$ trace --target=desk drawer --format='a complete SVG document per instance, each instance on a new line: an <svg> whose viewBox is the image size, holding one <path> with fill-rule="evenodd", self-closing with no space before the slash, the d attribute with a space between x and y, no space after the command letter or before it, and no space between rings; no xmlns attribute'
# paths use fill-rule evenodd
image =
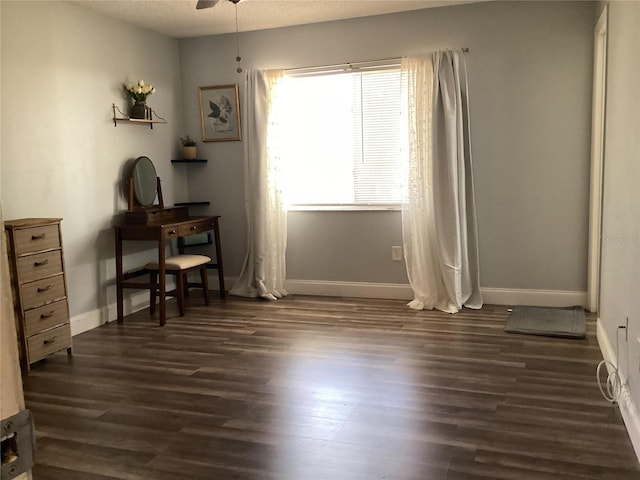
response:
<svg viewBox="0 0 640 480"><path fill-rule="evenodd" d="M19 229L15 230L15 243L16 255L21 255L27 253L51 249L60 247L60 238L58 225L45 225L31 228Z"/></svg>
<svg viewBox="0 0 640 480"><path fill-rule="evenodd" d="M178 236L182 237L206 231L209 229L204 222L195 222L188 225L181 225L178 229Z"/></svg>
<svg viewBox="0 0 640 480"><path fill-rule="evenodd" d="M62 255L60 250L53 251L19 257L17 260L18 274L19 283L23 283L54 275L63 271L62 264Z"/></svg>
<svg viewBox="0 0 640 480"><path fill-rule="evenodd" d="M20 285L22 295L23 309L26 310L37 307L65 298L65 287L63 274Z"/></svg>
<svg viewBox="0 0 640 480"><path fill-rule="evenodd" d="M210 218L203 218L205 219L195 220L191 222L180 223L174 227L167 229L164 233L165 238L169 239L173 238L182 237L198 233L209 231L213 229L215 225L214 220Z"/></svg>
<svg viewBox="0 0 640 480"><path fill-rule="evenodd" d="M30 337L27 339L29 363L35 362L45 357L50 354L62 349L71 347L71 334L69 324L65 324Z"/></svg>
<svg viewBox="0 0 640 480"><path fill-rule="evenodd" d="M209 218L204 219L192 222L187 225L181 225L178 228L178 235L181 237L185 237L188 235L192 235L196 233L208 232L209 230L213 230L215 224L213 220Z"/></svg>
<svg viewBox="0 0 640 480"><path fill-rule="evenodd" d="M49 329L58 325L64 324L69 322L69 316L67 302L65 299L57 302L33 309L26 311L24 315L25 319L25 334L29 337L42 331Z"/></svg>

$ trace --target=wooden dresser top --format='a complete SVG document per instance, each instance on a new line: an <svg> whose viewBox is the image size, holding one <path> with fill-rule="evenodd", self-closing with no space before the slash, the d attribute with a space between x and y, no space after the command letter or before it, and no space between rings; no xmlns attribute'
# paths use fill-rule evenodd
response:
<svg viewBox="0 0 640 480"><path fill-rule="evenodd" d="M25 219L6 220L4 221L5 229L27 228L37 226L60 223L62 220L62 218L23 218Z"/></svg>

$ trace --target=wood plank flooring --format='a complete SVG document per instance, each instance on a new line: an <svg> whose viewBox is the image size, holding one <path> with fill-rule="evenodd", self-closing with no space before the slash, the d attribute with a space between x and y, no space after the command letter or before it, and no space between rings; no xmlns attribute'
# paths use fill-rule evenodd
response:
<svg viewBox="0 0 640 480"><path fill-rule="evenodd" d="M507 307L486 306L480 311L465 310L457 314L410 310L400 301L293 296L274 302L236 298L214 299L207 308L195 292L190 296L186 316L179 319L175 303L169 303L167 325L161 329L146 310L127 317L123 326L113 323L74 337L74 356L69 359L63 351L34 366L24 385L27 407L33 411L37 434L35 480L171 480L175 479L266 480L447 480L640 479L640 469L617 408L603 400L595 380L595 369L601 358L595 335L595 323L589 319L587 340L554 339L503 333Z"/></svg>

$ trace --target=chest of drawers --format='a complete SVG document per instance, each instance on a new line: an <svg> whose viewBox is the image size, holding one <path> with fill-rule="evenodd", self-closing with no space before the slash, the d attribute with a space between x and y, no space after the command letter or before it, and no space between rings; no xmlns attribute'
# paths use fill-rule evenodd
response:
<svg viewBox="0 0 640 480"><path fill-rule="evenodd" d="M66 349L69 356L72 352L72 345L61 233L60 218L30 218L5 221L12 288L20 351L21 365L24 373L28 372L31 364L53 353Z"/></svg>

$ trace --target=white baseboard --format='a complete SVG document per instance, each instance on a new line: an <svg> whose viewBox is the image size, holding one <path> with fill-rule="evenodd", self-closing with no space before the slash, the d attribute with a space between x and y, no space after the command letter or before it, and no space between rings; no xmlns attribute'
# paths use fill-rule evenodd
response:
<svg viewBox="0 0 640 480"><path fill-rule="evenodd" d="M485 304L505 305L516 305L539 306L555 307L586 306L587 295L585 291L542 290L525 289L480 288L483 295L483 300Z"/></svg>
<svg viewBox="0 0 640 480"><path fill-rule="evenodd" d="M405 300L409 301L413 299L413 292L409 284L307 280L287 279L284 286L291 294L366 298L375 298ZM586 302L586 292L572 291L481 288L485 304L504 305L521 305L558 307L579 305L584 306ZM76 335L112 321L116 319L116 305L113 303L99 309L72 317L71 322L72 335ZM128 297L124 306L126 316L149 306L147 291L142 291ZM218 290L218 280L217 273L209 273L209 289ZM231 290L238 277L225 277L225 286L227 290Z"/></svg>
<svg viewBox="0 0 640 480"><path fill-rule="evenodd" d="M640 463L640 415L634 403L623 371L621 369L617 371L623 385L618 401L618 405L635 452ZM617 367L616 353L604 329L601 324L601 320L597 319L597 339L604 359ZM609 365L606 366L609 370Z"/></svg>
<svg viewBox="0 0 640 480"><path fill-rule="evenodd" d="M285 288L292 294L327 296L370 298L399 299L410 301L413 297L413 293L411 287L407 284L370 283L362 282L327 281L317 280L301 280L289 279L285 281Z"/></svg>
<svg viewBox="0 0 640 480"><path fill-rule="evenodd" d="M101 308L72 317L70 321L72 337L74 336L113 321L117 319L117 307L115 302ZM149 295L148 291L140 291L125 298L124 307L124 315L128 315L149 307ZM214 277L210 275L208 279L210 289L215 290L219 288L217 273ZM167 291L176 287L173 281L167 282ZM229 278L229 282L235 281L235 278ZM224 281L227 282L226 276Z"/></svg>
<svg viewBox="0 0 640 480"><path fill-rule="evenodd" d="M117 308L115 302L104 307L72 317L71 320L71 329L72 337L117 319ZM124 306L124 314L127 315L149 307L149 293L145 291L131 295L125 299Z"/></svg>
<svg viewBox="0 0 640 480"><path fill-rule="evenodd" d="M404 300L410 301L413 297L413 292L409 284L370 283L366 282L350 282L290 279L285 281L285 287L291 294L300 294L324 296L335 296L369 298L380 298ZM555 307L582 306L586 305L586 292L578 291L540 290L481 288L485 304L544 306Z"/></svg>

